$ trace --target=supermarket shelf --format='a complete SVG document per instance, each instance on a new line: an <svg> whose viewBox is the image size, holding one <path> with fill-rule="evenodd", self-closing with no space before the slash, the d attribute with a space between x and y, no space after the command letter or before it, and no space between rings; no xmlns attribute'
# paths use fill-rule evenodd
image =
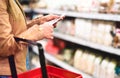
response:
<svg viewBox="0 0 120 78"><path fill-rule="evenodd" d="M117 15L110 14L106 14L94 13L83 13L79 12L65 11L56 10L44 9L34 9L34 12L46 14L52 13L55 14L65 14L66 16L73 17L81 18L88 19L93 19L100 20L113 21L120 21L120 15L115 14Z"/></svg>
<svg viewBox="0 0 120 78"><path fill-rule="evenodd" d="M67 70L80 74L84 77L82 78L93 78L93 77L86 74L75 68L69 65L68 64L57 59L53 56L49 54L46 52L45 51L45 55L46 59L55 64Z"/></svg>
<svg viewBox="0 0 120 78"><path fill-rule="evenodd" d="M108 46L106 46L98 44L88 41L78 38L77 37L64 34L56 32L54 34L55 37L63 39L71 42L85 46L99 50L109 53L117 55L120 55L120 49L115 48Z"/></svg>
<svg viewBox="0 0 120 78"><path fill-rule="evenodd" d="M82 72L79 70L75 68L64 62L59 60L52 55L46 52L44 52L45 56L46 59L55 64L67 70L80 74L84 77L82 78L93 78L93 77L83 72ZM34 49L33 53L34 51L37 55L38 53L38 48L35 46L33 46L33 51Z"/></svg>

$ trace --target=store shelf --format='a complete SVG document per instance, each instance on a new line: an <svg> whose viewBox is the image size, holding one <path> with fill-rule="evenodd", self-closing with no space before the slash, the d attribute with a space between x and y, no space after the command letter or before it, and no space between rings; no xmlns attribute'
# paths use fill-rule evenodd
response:
<svg viewBox="0 0 120 78"><path fill-rule="evenodd" d="M57 15L65 14L66 17L72 17L85 19L96 20L111 21L120 22L120 15L118 14L109 14L93 13L86 13L80 12L64 11L59 10L45 9L38 9L24 8L24 11L28 13L30 12L34 13L49 14L59 14ZM106 46L95 43L88 41L85 40L77 37L64 34L57 32L55 32L54 35L55 37L65 40L70 41L70 42L85 46L95 49L106 52L107 53L118 55L120 56L120 49L115 48L108 46ZM45 55L46 59L55 64L67 70L72 71L76 73L80 74L84 77L82 78L93 78L93 77L77 69L62 61L56 58L52 55L46 52L45 51ZM35 52L38 54L37 50L37 48Z"/></svg>
<svg viewBox="0 0 120 78"><path fill-rule="evenodd" d="M65 14L66 16L73 17L81 18L88 19L102 20L111 21L120 21L120 15L115 14L117 15L113 14L115 15L111 14L107 14L93 13L83 13L79 12L65 11L56 10L42 9L34 9L34 12L45 14L51 14L49 13L58 14Z"/></svg>
<svg viewBox="0 0 120 78"><path fill-rule="evenodd" d="M53 56L47 53L45 53L45 55L46 59L55 64L67 70L80 74L84 77L82 78L93 78L93 77L86 74L75 68L69 65L68 64L57 59Z"/></svg>
<svg viewBox="0 0 120 78"><path fill-rule="evenodd" d="M66 40L71 42L85 46L96 49L102 51L113 54L118 55L120 55L120 49L115 48L108 46L106 46L98 44L88 41L81 39L77 37L64 34L56 32L54 34L55 37Z"/></svg>
<svg viewBox="0 0 120 78"><path fill-rule="evenodd" d="M80 74L84 77L82 78L93 78L93 77L85 73L80 71L80 70L77 69L62 61L56 58L52 55L46 52L44 52L45 56L45 60L46 59L55 64L67 70ZM37 55L38 53L38 47L34 46L32 47L33 49L33 53L34 51Z"/></svg>

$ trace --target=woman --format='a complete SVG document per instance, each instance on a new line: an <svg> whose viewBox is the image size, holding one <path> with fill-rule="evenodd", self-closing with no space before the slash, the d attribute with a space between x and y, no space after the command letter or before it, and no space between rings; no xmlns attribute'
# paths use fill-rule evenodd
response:
<svg viewBox="0 0 120 78"><path fill-rule="evenodd" d="M26 60L27 48L27 44L23 42L19 42L19 43L15 41L14 37L18 37L28 39L33 41L37 41L42 39L45 38L49 39L53 39L53 25L49 24L48 20L49 21L60 17L56 15L51 15L43 16L39 18L33 20L27 24L25 18L24 12L23 12L19 3L18 0L0 0L0 78L6 78L11 75L10 69L8 61L8 56L13 55L15 56L15 60L17 71L18 74L26 71Z"/></svg>

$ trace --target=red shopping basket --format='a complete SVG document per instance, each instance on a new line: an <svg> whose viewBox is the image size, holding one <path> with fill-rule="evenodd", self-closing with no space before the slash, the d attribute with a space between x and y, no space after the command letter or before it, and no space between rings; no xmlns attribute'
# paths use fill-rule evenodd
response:
<svg viewBox="0 0 120 78"><path fill-rule="evenodd" d="M33 69L23 73L17 75L17 73L14 60L14 56L12 55L13 56L9 56L9 60L12 76L12 78L82 78L81 74L78 74L64 69L52 66L46 65L45 62L45 58L43 49L41 44L39 43L33 42L29 40L18 38L15 37L15 40L18 41L22 41L27 42L31 44L36 45L38 46L39 54L39 58L41 67L39 68Z"/></svg>
<svg viewBox="0 0 120 78"><path fill-rule="evenodd" d="M69 71L59 68L52 66L46 66L48 74L48 78L81 78L83 77L79 74L74 73L70 71ZM42 68L38 68L34 69L24 73L18 75L18 78L42 78L41 69Z"/></svg>

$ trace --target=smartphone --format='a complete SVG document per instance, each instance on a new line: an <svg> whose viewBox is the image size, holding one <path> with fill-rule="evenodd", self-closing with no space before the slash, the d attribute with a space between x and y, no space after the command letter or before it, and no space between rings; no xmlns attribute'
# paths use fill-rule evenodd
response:
<svg viewBox="0 0 120 78"><path fill-rule="evenodd" d="M59 18L49 21L49 23L53 25L64 18L65 16L63 13Z"/></svg>

